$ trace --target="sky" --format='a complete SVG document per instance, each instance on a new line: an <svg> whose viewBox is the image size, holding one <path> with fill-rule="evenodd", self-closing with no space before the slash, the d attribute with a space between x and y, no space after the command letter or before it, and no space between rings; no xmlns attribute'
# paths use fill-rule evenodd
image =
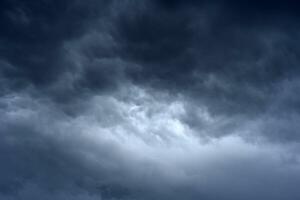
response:
<svg viewBox="0 0 300 200"><path fill-rule="evenodd" d="M99 0L0 0L0 200L215 200L300 200L300 49L299 0L276 1L258 0Z"/></svg>

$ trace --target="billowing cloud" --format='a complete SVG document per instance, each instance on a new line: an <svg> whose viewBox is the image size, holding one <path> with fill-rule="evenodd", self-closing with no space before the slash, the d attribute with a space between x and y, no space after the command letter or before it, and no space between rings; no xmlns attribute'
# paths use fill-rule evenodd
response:
<svg viewBox="0 0 300 200"><path fill-rule="evenodd" d="M300 198L298 187L300 183L299 132L299 60L299 28L296 24L300 17L296 9L299 5L296 1L274 2L263 1L239 2L231 0L199 1L162 0L148 1L79 1L75 0L59 1L14 1L0 2L0 24L3 28L0 35L0 199L19 200L35 199L116 200L184 199L225 200L280 199L295 200Z"/></svg>

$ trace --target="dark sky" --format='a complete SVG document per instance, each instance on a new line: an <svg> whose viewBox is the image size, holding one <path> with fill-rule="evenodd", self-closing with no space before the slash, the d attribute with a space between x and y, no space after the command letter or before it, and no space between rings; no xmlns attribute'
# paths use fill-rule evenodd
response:
<svg viewBox="0 0 300 200"><path fill-rule="evenodd" d="M256 0L86 0L0 0L0 200L214 200L300 200L300 3L296 0L274 1Z"/></svg>

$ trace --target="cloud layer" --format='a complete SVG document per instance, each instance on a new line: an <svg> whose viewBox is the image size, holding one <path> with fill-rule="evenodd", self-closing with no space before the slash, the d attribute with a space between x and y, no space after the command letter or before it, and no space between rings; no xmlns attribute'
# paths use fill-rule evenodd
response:
<svg viewBox="0 0 300 200"><path fill-rule="evenodd" d="M300 85L299 76L299 29L297 22L300 17L296 8L300 5L295 1L276 2L260 1L189 1L174 0L136 1L132 0L118 1L79 1L75 0L59 1L4 1L0 3L0 24L3 29L0 34L0 199L19 200L35 199L116 200L190 199L219 200L281 199L296 200L300 198L298 187L300 183L299 132Z"/></svg>

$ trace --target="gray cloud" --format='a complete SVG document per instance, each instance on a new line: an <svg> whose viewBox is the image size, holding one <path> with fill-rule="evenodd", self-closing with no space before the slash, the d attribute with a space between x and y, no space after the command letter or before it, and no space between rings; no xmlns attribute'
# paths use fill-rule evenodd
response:
<svg viewBox="0 0 300 200"><path fill-rule="evenodd" d="M300 194L297 187L300 183L299 160L299 73L298 48L299 40L297 23L299 16L296 10L298 3L291 1L280 2L254 1L242 3L235 1L179 1L160 0L156 1L94 1L80 2L76 0L60 1L23 2L16 0L0 2L0 24L3 28L0 38L0 199L19 200L36 199L121 200L186 199L223 200L282 199L295 200L300 198Z"/></svg>
<svg viewBox="0 0 300 200"><path fill-rule="evenodd" d="M162 199L166 198L181 199L194 199L200 197L207 199L240 199L267 198L282 199L287 191L290 199L297 199L298 192L289 183L296 186L299 182L299 158L294 146L286 146L260 143L247 143L237 136L230 136L208 141L203 138L199 141L194 134L197 129L192 129L179 119L185 114L184 102L180 99L170 101L164 94L152 94L134 87L131 91L125 91L124 96L114 97L107 95L95 96L86 103L79 116L71 117L56 109L55 105L43 100L36 100L26 96L8 96L2 100L1 141L1 158L6 161L1 167L1 193L3 198L22 199L37 198L41 196L58 199L71 198L136 199ZM203 112L202 118L210 120L207 113ZM129 100L125 97L131 93L134 98ZM267 185L263 191L261 185ZM220 123L216 120L214 124Z"/></svg>

